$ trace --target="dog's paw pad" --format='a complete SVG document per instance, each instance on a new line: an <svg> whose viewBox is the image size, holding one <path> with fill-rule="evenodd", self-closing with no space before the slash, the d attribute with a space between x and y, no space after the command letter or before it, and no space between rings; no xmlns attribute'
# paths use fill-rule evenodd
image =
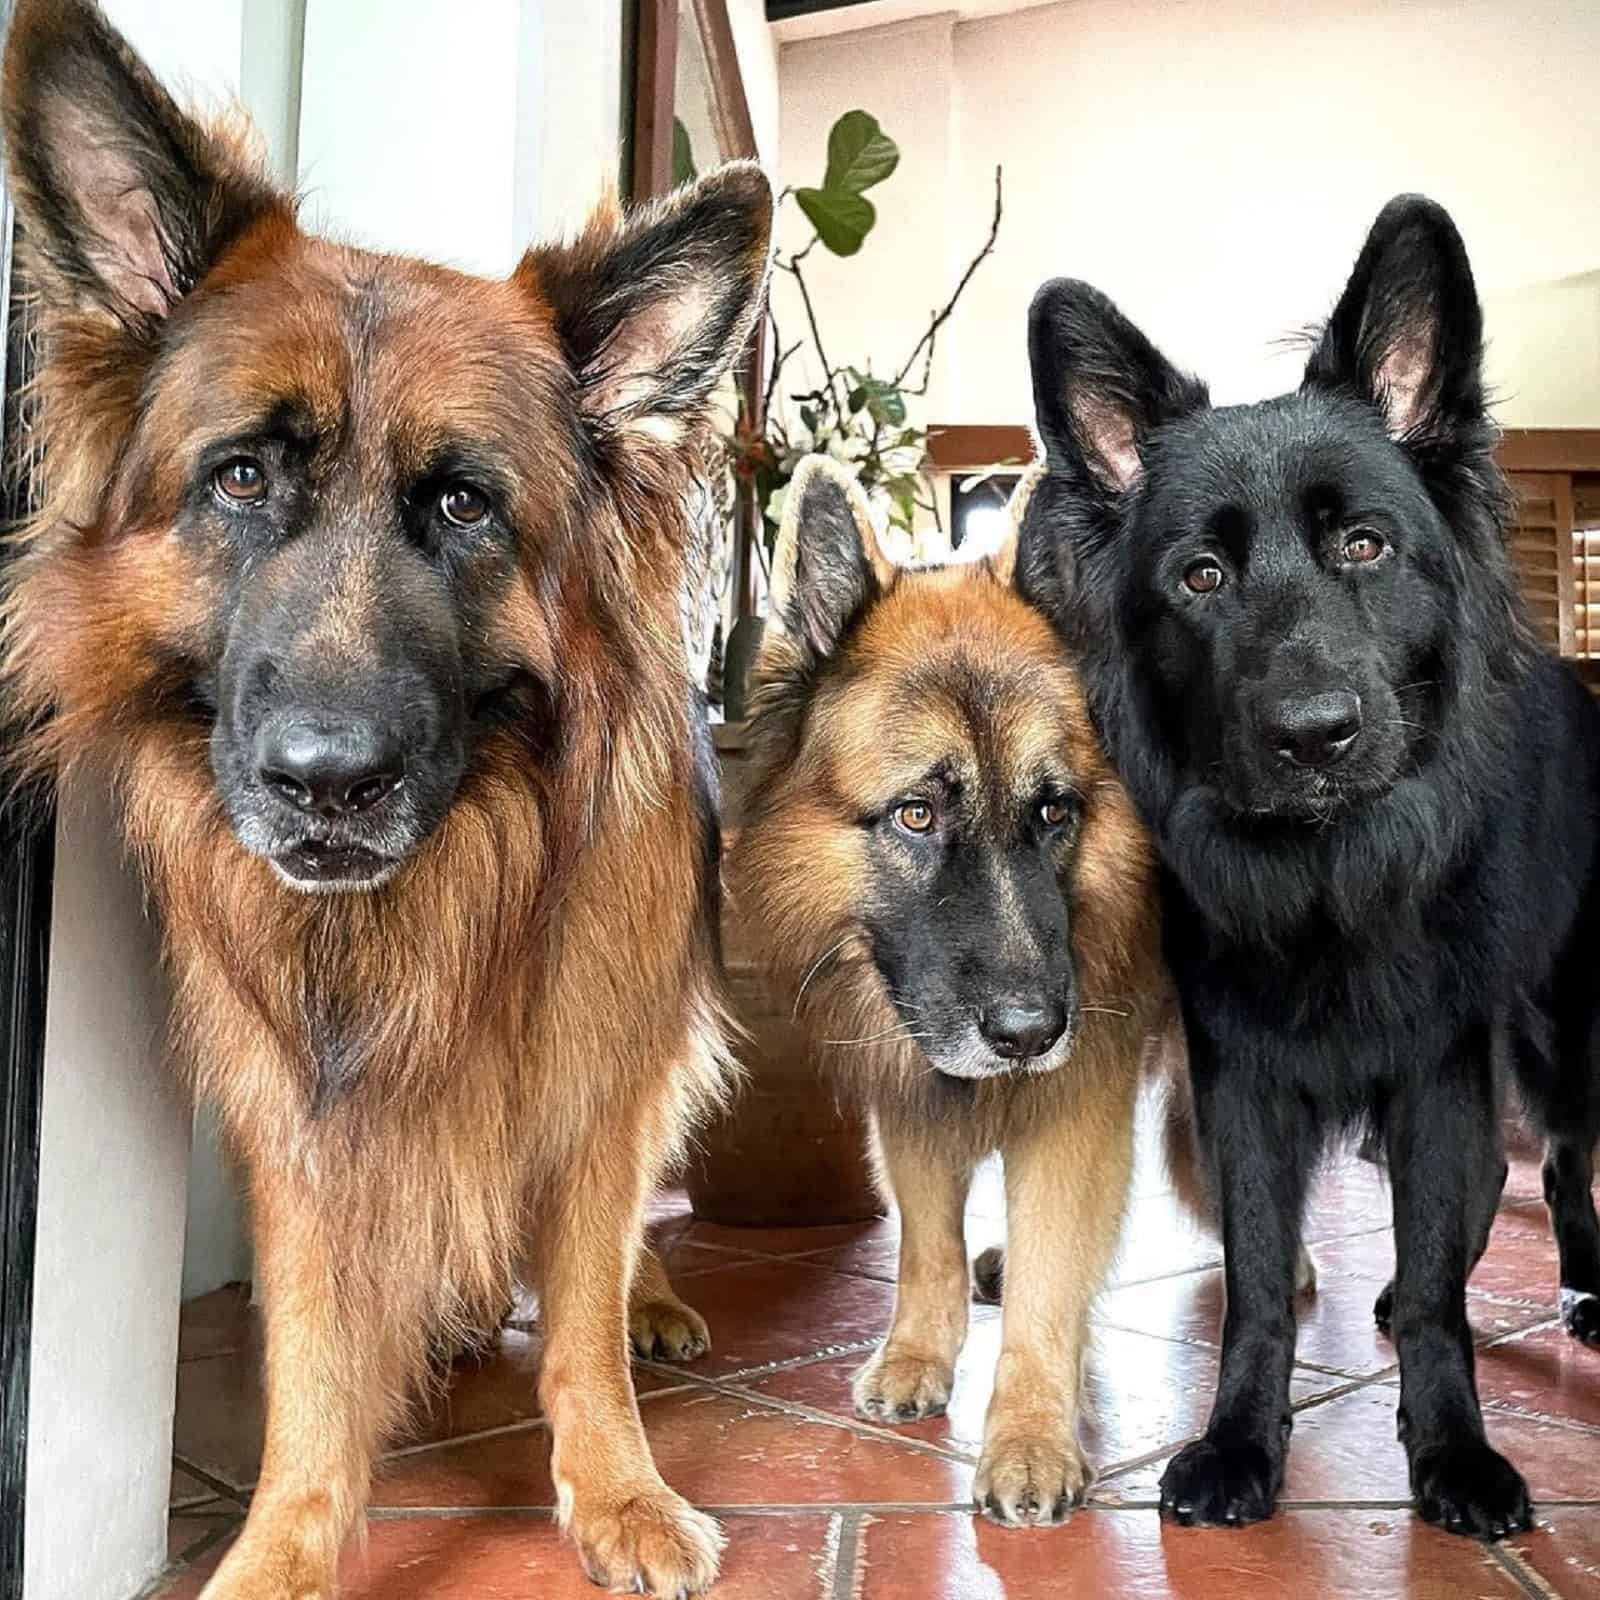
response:
<svg viewBox="0 0 1600 1600"><path fill-rule="evenodd" d="M1082 1503L1092 1479L1091 1469L1073 1437L1022 1436L1001 1437L985 1445L975 1478L974 1497L980 1511L993 1522L1010 1527L1055 1525L1063 1522L1075 1507Z"/></svg>
<svg viewBox="0 0 1600 1600"><path fill-rule="evenodd" d="M913 1354L900 1354L885 1346L857 1374L851 1387L856 1414L868 1420L893 1423L905 1422L943 1414L947 1408L954 1374L951 1364Z"/></svg>
<svg viewBox="0 0 1600 1600"><path fill-rule="evenodd" d="M1600 1345L1600 1295L1563 1286L1558 1293L1563 1326L1571 1336L1586 1344Z"/></svg>
<svg viewBox="0 0 1600 1600"><path fill-rule="evenodd" d="M1378 1330L1386 1335L1390 1332L1392 1324L1394 1297L1394 1286L1391 1280L1377 1296L1373 1309L1373 1317Z"/></svg>
<svg viewBox="0 0 1600 1600"><path fill-rule="evenodd" d="M981 1303L995 1305L1001 1303L1003 1294L1005 1253L1002 1247L992 1246L982 1251L973 1262L973 1298Z"/></svg>
<svg viewBox="0 0 1600 1600"><path fill-rule="evenodd" d="M1532 1512L1524 1480L1510 1463L1483 1440L1455 1441L1417 1453L1411 1464L1412 1489L1420 1516L1450 1532L1494 1541L1532 1527Z"/></svg>
<svg viewBox="0 0 1600 1600"><path fill-rule="evenodd" d="M1183 1448L1167 1466L1160 1483L1161 1516L1185 1525L1216 1525L1239 1526L1271 1517L1276 1504L1278 1467L1265 1448L1249 1442L1224 1443L1203 1438Z"/></svg>
<svg viewBox="0 0 1600 1600"><path fill-rule="evenodd" d="M705 1591L715 1581L725 1540L717 1523L663 1485L609 1506L586 1510L579 1499L568 1522L568 1531L577 1545L581 1564L590 1581L614 1592L647 1595L662 1600L676 1600Z"/></svg>
<svg viewBox="0 0 1600 1600"><path fill-rule="evenodd" d="M691 1308L676 1299L656 1299L631 1306L629 1313L629 1338L634 1355L641 1360L653 1359L686 1363L705 1354L712 1346L706 1322Z"/></svg>

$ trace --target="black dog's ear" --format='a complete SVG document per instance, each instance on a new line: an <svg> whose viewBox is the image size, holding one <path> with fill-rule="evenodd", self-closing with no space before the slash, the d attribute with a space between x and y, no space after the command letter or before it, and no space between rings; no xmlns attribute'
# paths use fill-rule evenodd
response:
<svg viewBox="0 0 1600 1600"><path fill-rule="evenodd" d="M1464 243L1450 216L1441 206L1417 194L1391 199L1375 221L1345 289L1307 365L1304 385L1352 390L1381 411L1391 437L1401 440L1447 432L1455 424L1482 419L1485 409L1482 375L1482 315Z"/></svg>
<svg viewBox="0 0 1600 1600"><path fill-rule="evenodd" d="M893 580L894 566L882 553L863 490L852 475L829 457L814 455L803 458L790 484L774 550L768 615L762 637L761 669L769 677L793 667L808 668L833 653L851 620Z"/></svg>
<svg viewBox="0 0 1600 1600"><path fill-rule="evenodd" d="M134 332L148 333L204 274L226 244L268 209L289 207L265 180L245 138L205 128L183 113L97 6L85 0L17 0L8 34L0 99L8 174L24 225L36 286L57 308L102 312Z"/></svg>
<svg viewBox="0 0 1600 1600"><path fill-rule="evenodd" d="M579 382L580 404L589 420L613 431L632 430L670 444L700 415L711 391L741 351L760 307L768 271L773 199L769 181L753 162L735 162L624 218L612 202L601 207L575 242L530 250L517 270L548 300L565 354Z"/></svg>
<svg viewBox="0 0 1600 1600"><path fill-rule="evenodd" d="M1108 298L1086 283L1062 278L1046 283L1035 296L1029 311L1029 348L1038 428L1051 469L1079 479L1085 488L1121 493L1141 471L1144 442L1152 429L1209 403L1205 385L1175 368Z"/></svg>

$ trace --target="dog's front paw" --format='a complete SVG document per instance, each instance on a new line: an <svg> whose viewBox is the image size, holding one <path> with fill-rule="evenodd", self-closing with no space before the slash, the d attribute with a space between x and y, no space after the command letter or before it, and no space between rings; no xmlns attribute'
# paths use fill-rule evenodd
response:
<svg viewBox="0 0 1600 1600"><path fill-rule="evenodd" d="M1007 1527L1059 1525L1083 1500L1094 1475L1070 1431L1059 1435L1008 1435L987 1441L979 1463L973 1491L979 1510L990 1520Z"/></svg>
<svg viewBox="0 0 1600 1600"><path fill-rule="evenodd" d="M1559 1292L1560 1308L1563 1325L1571 1336L1586 1344L1600 1346L1600 1295L1563 1286Z"/></svg>
<svg viewBox="0 0 1600 1600"><path fill-rule="evenodd" d="M1394 1298L1394 1284L1391 1279L1382 1289L1374 1302L1373 1311L1374 1322L1378 1330L1386 1336L1390 1333L1392 1325Z"/></svg>
<svg viewBox="0 0 1600 1600"><path fill-rule="evenodd" d="M1419 1515L1451 1532L1495 1541L1532 1527L1532 1510L1524 1480L1508 1460L1481 1439L1456 1440L1418 1451L1411 1461L1411 1486Z"/></svg>
<svg viewBox="0 0 1600 1600"><path fill-rule="evenodd" d="M257 1501L243 1531L201 1593L201 1600L333 1600L337 1589L336 1573L343 1525L334 1519L327 1496L315 1495L268 1504L263 1498Z"/></svg>
<svg viewBox="0 0 1600 1600"><path fill-rule="evenodd" d="M661 1483L615 1502L594 1506L576 1500L566 1525L578 1548L580 1562L591 1582L615 1592L653 1596L660 1600L675 1600L704 1591L715 1581L725 1540L717 1523Z"/></svg>
<svg viewBox="0 0 1600 1600"><path fill-rule="evenodd" d="M953 1367L948 1363L917 1354L897 1352L892 1345L884 1345L856 1375L851 1386L856 1414L872 1421L905 1422L943 1414L948 1406L953 1380Z"/></svg>
<svg viewBox="0 0 1600 1600"><path fill-rule="evenodd" d="M629 1311L629 1338L634 1355L640 1359L656 1359L677 1362L691 1361L707 1353L712 1346L709 1331L703 1318L689 1306L673 1297L659 1297L631 1305Z"/></svg>
<svg viewBox="0 0 1600 1600"><path fill-rule="evenodd" d="M1161 1515L1182 1524L1240 1526L1272 1516L1282 1467L1263 1446L1247 1441L1216 1441L1207 1436L1187 1446L1171 1460L1160 1482Z"/></svg>

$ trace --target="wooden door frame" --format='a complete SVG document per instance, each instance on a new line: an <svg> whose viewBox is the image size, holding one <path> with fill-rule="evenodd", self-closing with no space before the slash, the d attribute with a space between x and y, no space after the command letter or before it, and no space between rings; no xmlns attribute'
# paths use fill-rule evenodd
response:
<svg viewBox="0 0 1600 1600"><path fill-rule="evenodd" d="M54 852L54 809L37 793L20 793L0 779L0 1596L20 1596L23 1574L31 1336L39 1180L41 1111ZM4 397L3 447L9 450L12 431L19 419L24 314L12 298L14 217L8 196L0 184L0 392ZM5 481L0 512L8 526L27 512L32 486L25 466ZM0 759L11 735L0 720Z"/></svg>
<svg viewBox="0 0 1600 1600"><path fill-rule="evenodd" d="M668 193L672 185L672 154L681 0L636 0L633 53L631 138L626 180L631 201L640 205ZM683 0L691 6L705 53L721 160L758 159L752 118L740 68L726 0ZM752 483L739 481L733 575L735 615L747 615L755 609L753 541L760 537L761 521ZM764 426L764 391L761 377L766 361L766 317L760 317L737 369L742 424L758 431Z"/></svg>

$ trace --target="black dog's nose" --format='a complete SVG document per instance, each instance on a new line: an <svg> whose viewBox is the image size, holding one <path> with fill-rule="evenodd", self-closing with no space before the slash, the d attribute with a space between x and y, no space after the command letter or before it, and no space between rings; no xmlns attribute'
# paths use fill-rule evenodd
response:
<svg viewBox="0 0 1600 1600"><path fill-rule="evenodd" d="M1360 698L1348 691L1330 691L1312 695L1281 699L1267 709L1261 720L1261 737L1274 752L1297 765L1314 769L1331 765L1343 757L1357 740L1363 724Z"/></svg>
<svg viewBox="0 0 1600 1600"><path fill-rule="evenodd" d="M397 788L403 777L403 759L397 740L370 721L336 721L298 717L271 721L262 731L257 744L257 768L261 782L289 804L301 810L329 815L358 813L371 808Z"/></svg>
<svg viewBox="0 0 1600 1600"><path fill-rule="evenodd" d="M1043 1055L1058 1041L1066 1026L1065 1008L1058 1002L1034 1002L1012 997L1004 999L980 1009L978 1030L997 1055L1009 1059L1025 1059Z"/></svg>

